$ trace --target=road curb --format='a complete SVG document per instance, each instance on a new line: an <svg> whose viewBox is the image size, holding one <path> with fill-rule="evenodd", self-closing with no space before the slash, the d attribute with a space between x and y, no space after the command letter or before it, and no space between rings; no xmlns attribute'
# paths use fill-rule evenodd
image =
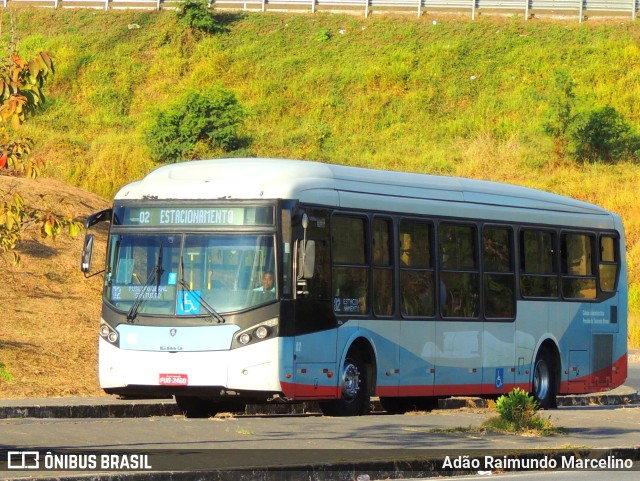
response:
<svg viewBox="0 0 640 481"><path fill-rule="evenodd" d="M110 473L56 473L52 476L39 472L36 480L41 481L70 481L88 479L95 481L148 481L153 480L182 481L297 481L301 479L307 479L311 481L328 481L427 478L478 474L479 468L461 468L444 466L448 458L462 457L467 465L474 466L473 460L478 460L481 467L486 456L516 460L542 460L556 461L556 468L551 469L566 470L563 459L590 460L629 460L636 464L640 461L640 446L629 448L612 448L596 449L572 448L512 450L506 451L497 450L490 452L452 449L447 455L441 449L438 453L415 455L410 448L403 452L401 456L386 456L390 459L375 459L352 461L343 459L350 454L345 452L341 460L330 462L298 463L294 461L289 465L247 467L218 469L213 468L188 471L165 471ZM514 461L514 466L499 469L495 472L531 471L535 469L518 469ZM384 458L385 450L380 450L379 458ZM9 479L23 479L18 477Z"/></svg>
<svg viewBox="0 0 640 481"><path fill-rule="evenodd" d="M173 401L150 403L138 403L131 401L124 401L120 403L96 404L87 405L83 404L18 406L0 406L0 419L21 418L129 418L159 416L169 416L181 414Z"/></svg>
<svg viewBox="0 0 640 481"><path fill-rule="evenodd" d="M89 402L79 398L67 400L58 398L48 403L43 402L38 404L29 405L26 400L22 405L18 399L4 405L0 400L0 419L23 418L128 418L182 415L175 403L171 400L152 401L148 400L119 400L112 398L95 398ZM602 393L558 397L558 406L621 405L638 404L640 399L636 390L623 386L613 391ZM316 402L305 402L296 404L248 405L244 414L255 415L313 414L321 412ZM488 408L488 403L486 399L475 397L455 397L438 400L438 409L483 408ZM372 412L385 412L377 399L373 399L371 406Z"/></svg>

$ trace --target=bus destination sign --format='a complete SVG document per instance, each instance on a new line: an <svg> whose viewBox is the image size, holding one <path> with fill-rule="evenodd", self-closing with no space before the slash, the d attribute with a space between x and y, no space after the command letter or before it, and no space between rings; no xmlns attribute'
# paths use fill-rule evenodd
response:
<svg viewBox="0 0 640 481"><path fill-rule="evenodd" d="M254 225L271 225L273 221L273 210L272 206L222 207L166 207L125 207L121 225L140 226L231 226Z"/></svg>

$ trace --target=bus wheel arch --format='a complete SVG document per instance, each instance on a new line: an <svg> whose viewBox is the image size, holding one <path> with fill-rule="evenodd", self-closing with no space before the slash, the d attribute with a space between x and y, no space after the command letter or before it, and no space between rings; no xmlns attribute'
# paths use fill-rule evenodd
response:
<svg viewBox="0 0 640 481"><path fill-rule="evenodd" d="M370 343L365 338L357 338L350 346L338 370L338 387L341 391L340 399L319 402L322 413L330 416L349 416L364 415L370 413L370 398L375 389L375 373L376 369L375 356Z"/></svg>
<svg viewBox="0 0 640 481"><path fill-rule="evenodd" d="M531 386L531 393L536 401L542 409L552 409L557 407L557 396L559 392L559 388L561 376L561 361L558 348L552 340L546 340L541 344L534 361Z"/></svg>

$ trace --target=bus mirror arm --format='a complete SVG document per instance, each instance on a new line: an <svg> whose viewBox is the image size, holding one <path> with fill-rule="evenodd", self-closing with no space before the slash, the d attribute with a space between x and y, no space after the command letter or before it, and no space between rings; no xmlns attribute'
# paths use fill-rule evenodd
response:
<svg viewBox="0 0 640 481"><path fill-rule="evenodd" d="M93 274L89 274L91 270L94 240L94 234L86 234L85 237L83 247L81 265L81 270L86 278L89 278L104 272L104 270L102 270Z"/></svg>
<svg viewBox="0 0 640 481"><path fill-rule="evenodd" d="M93 274L89 274L91 270L92 259L94 243L94 235L87 232L84 239L81 263L81 270L86 278L89 278L104 272L104 269ZM86 230L87 230L94 225L101 222L110 220L112 215L112 209L107 209L91 215L87 218L84 225Z"/></svg>

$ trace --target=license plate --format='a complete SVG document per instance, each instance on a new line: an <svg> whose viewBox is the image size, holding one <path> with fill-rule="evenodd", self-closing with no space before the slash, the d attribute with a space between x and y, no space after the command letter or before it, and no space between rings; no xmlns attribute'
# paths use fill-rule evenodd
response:
<svg viewBox="0 0 640 481"><path fill-rule="evenodd" d="M173 385L173 386L177 385L184 386L188 385L188 375L184 374L160 374L159 379L159 384L162 385Z"/></svg>

